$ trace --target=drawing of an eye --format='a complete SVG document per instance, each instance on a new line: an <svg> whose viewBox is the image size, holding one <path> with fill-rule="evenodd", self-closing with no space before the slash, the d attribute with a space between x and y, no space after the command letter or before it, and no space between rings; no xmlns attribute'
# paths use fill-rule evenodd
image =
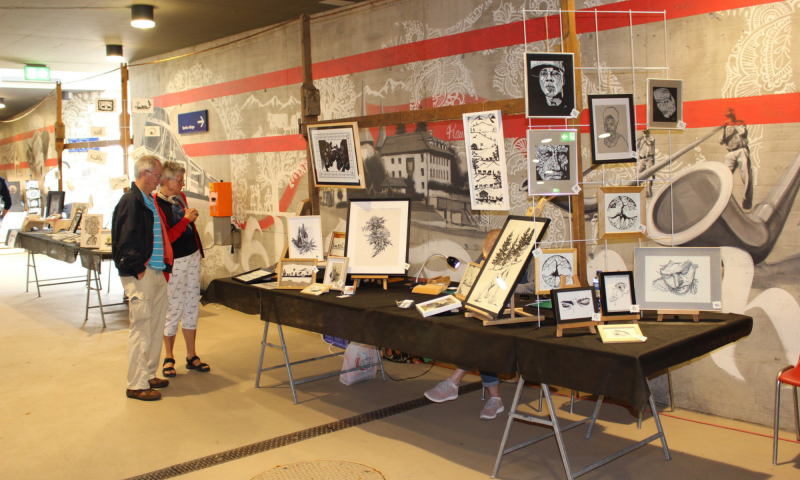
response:
<svg viewBox="0 0 800 480"><path fill-rule="evenodd" d="M574 304L574 302L570 300L564 300L566 301L561 301L561 307L564 309L569 310L573 308Z"/></svg>
<svg viewBox="0 0 800 480"><path fill-rule="evenodd" d="M585 307L591 305L591 301L590 298L586 297L585 298L581 298L577 299L577 302L579 306Z"/></svg>
<svg viewBox="0 0 800 480"><path fill-rule="evenodd" d="M611 200L608 205L606 212L609 223L615 228L619 230L625 230L631 228L635 223L638 218L638 206L633 199L625 195L619 195Z"/></svg>

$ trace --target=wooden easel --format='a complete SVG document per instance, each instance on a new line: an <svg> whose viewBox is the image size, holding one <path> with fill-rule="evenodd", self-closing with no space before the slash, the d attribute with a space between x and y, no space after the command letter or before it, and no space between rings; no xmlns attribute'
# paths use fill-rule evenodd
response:
<svg viewBox="0 0 800 480"><path fill-rule="evenodd" d="M388 275L351 275L351 277L354 281L354 287L357 289L359 286L361 280L365 280L374 281L382 283L384 291L388 289Z"/></svg>
<svg viewBox="0 0 800 480"><path fill-rule="evenodd" d="M591 334L597 334L596 326L602 322L589 321L587 322L580 322L564 324L558 324L556 335L558 337L562 337L564 330L569 329L588 327ZM581 285L578 275L572 275L572 285L567 285L567 277L563 274L560 278L560 288L565 288L569 286L574 287L580 287ZM558 305L553 305L554 310Z"/></svg>
<svg viewBox="0 0 800 480"><path fill-rule="evenodd" d="M540 321L544 318L524 311L524 307L515 307L515 300L513 294L510 301L510 307L503 310L502 315L511 315L508 317L495 319L484 312L469 306L463 306L467 311L464 316L468 318L472 317L481 320L484 326L523 323Z"/></svg>
<svg viewBox="0 0 800 480"><path fill-rule="evenodd" d="M547 197L542 197L537 203L535 207L533 206L529 207L525 215L532 217L540 217L544 211L547 201Z"/></svg>
<svg viewBox="0 0 800 480"><path fill-rule="evenodd" d="M657 321L659 322L663 321L663 317L666 315L678 316L679 315L688 315L692 316L694 322L699 322L699 310L668 310L657 310Z"/></svg>

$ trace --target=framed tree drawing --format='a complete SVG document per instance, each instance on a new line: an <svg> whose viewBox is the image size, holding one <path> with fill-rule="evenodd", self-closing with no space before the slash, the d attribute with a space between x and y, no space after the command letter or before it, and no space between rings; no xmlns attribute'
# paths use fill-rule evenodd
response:
<svg viewBox="0 0 800 480"><path fill-rule="evenodd" d="M578 163L577 130L527 130L528 152L528 179L529 195L573 195L577 194L574 189L578 181L577 171Z"/></svg>
<svg viewBox="0 0 800 480"><path fill-rule="evenodd" d="M636 300L633 276L633 271L618 271L616 272L600 272L598 276L600 292L600 303L603 316L612 316L629 315L631 306L636 304Z"/></svg>
<svg viewBox="0 0 800 480"><path fill-rule="evenodd" d="M342 291L346 283L348 264L348 257L333 256L329 256L326 267L323 284L331 285L331 289Z"/></svg>
<svg viewBox="0 0 800 480"><path fill-rule="evenodd" d="M379 199L351 199L348 206L345 246L346 255L349 259L349 273L367 275L385 275L389 274L402 275L406 273L406 264L408 260L408 249L410 229L410 199L383 198Z"/></svg>
<svg viewBox="0 0 800 480"><path fill-rule="evenodd" d="M721 310L721 257L719 248L697 247L658 247L656 248L635 248L634 253L634 277L637 299L640 309L708 310Z"/></svg>
<svg viewBox="0 0 800 480"><path fill-rule="evenodd" d="M588 322L593 320L593 314L596 313L596 301L594 287L574 287L570 288L555 289L551 290L553 308L557 324L564 324L580 322Z"/></svg>
<svg viewBox="0 0 800 480"><path fill-rule="evenodd" d="M524 70L525 74L525 88L526 116L530 118L571 118L572 112L576 105L575 92L574 54L570 53L553 53L533 52L525 54Z"/></svg>
<svg viewBox="0 0 800 480"><path fill-rule="evenodd" d="M561 275L566 276L566 285L572 285L573 281L572 276L577 273L576 270L577 249L573 248L567 249L543 249L541 255L534 259L536 275L535 280L535 293L538 295L548 295L552 289L560 288L561 284Z"/></svg>
<svg viewBox="0 0 800 480"><path fill-rule="evenodd" d="M485 313L495 318L499 317L514 292L516 286L527 267L532 252L535 246L545 234L550 222L548 218L518 216L508 216L496 242L478 274L473 286L465 298L465 305Z"/></svg>
<svg viewBox="0 0 800 480"><path fill-rule="evenodd" d="M509 210L509 194L501 110L463 114L466 149L469 155L467 170L468 170L471 205L472 210Z"/></svg>
<svg viewBox="0 0 800 480"><path fill-rule="evenodd" d="M353 122L314 125L308 125L308 140L311 159L313 167L315 187L365 188L364 168L359 141L358 124Z"/></svg>
<svg viewBox="0 0 800 480"><path fill-rule="evenodd" d="M635 136L636 132L633 96L629 94L620 94L616 95L588 95L592 160L593 164L636 162L637 158L635 154L637 149Z"/></svg>
<svg viewBox="0 0 800 480"><path fill-rule="evenodd" d="M601 187L597 188L598 236L601 240L610 239L637 238L646 239L646 199L645 186L640 187Z"/></svg>
<svg viewBox="0 0 800 480"><path fill-rule="evenodd" d="M89 248L100 248L100 235L103 224L103 214L83 214L82 221L80 243L80 247Z"/></svg>
<svg viewBox="0 0 800 480"><path fill-rule="evenodd" d="M321 216L299 216L299 217L287 217L288 226L289 246L288 252L290 258L316 258L321 261L324 260L324 254L321 229Z"/></svg>
<svg viewBox="0 0 800 480"><path fill-rule="evenodd" d="M317 260L316 258L308 259L300 259L291 258L287 259L281 259L278 263L278 270L277 289L297 289L301 290L315 283Z"/></svg>
<svg viewBox="0 0 800 480"><path fill-rule="evenodd" d="M685 127L680 125L683 120L683 115L682 80L675 80L647 78L647 127L654 129L679 130Z"/></svg>
<svg viewBox="0 0 800 480"><path fill-rule="evenodd" d="M457 289L454 295L460 300L465 300L467 295L474 284L483 262L480 264L469 262Z"/></svg>
<svg viewBox="0 0 800 480"><path fill-rule="evenodd" d="M345 244L346 232L332 232L330 243L328 249L327 256L338 256L340 257L345 255Z"/></svg>

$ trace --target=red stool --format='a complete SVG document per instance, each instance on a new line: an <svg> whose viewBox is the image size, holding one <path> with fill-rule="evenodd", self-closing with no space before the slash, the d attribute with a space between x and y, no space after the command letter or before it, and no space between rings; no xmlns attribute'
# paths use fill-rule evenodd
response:
<svg viewBox="0 0 800 480"><path fill-rule="evenodd" d="M795 425L797 440L800 441L800 415L798 411L798 398L797 387L800 386L800 359L796 367L790 366L786 367L778 373L777 379L776 392L775 418L773 456L773 465L777 465L778 432L779 426L780 398L780 389L782 384L792 385L793 389L793 393L795 421Z"/></svg>

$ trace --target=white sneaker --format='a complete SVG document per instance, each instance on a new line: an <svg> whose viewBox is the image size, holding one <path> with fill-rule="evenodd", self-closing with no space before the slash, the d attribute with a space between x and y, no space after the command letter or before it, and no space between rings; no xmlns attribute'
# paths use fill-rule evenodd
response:
<svg viewBox="0 0 800 480"><path fill-rule="evenodd" d="M502 413L504 409L503 403L500 397L491 397L487 402L480 414L480 419L488 419L490 420L496 418L497 414Z"/></svg>
<svg viewBox="0 0 800 480"><path fill-rule="evenodd" d="M434 403L441 403L456 399L458 396L458 387L449 378L444 381L440 382L437 386L425 392L424 396Z"/></svg>

